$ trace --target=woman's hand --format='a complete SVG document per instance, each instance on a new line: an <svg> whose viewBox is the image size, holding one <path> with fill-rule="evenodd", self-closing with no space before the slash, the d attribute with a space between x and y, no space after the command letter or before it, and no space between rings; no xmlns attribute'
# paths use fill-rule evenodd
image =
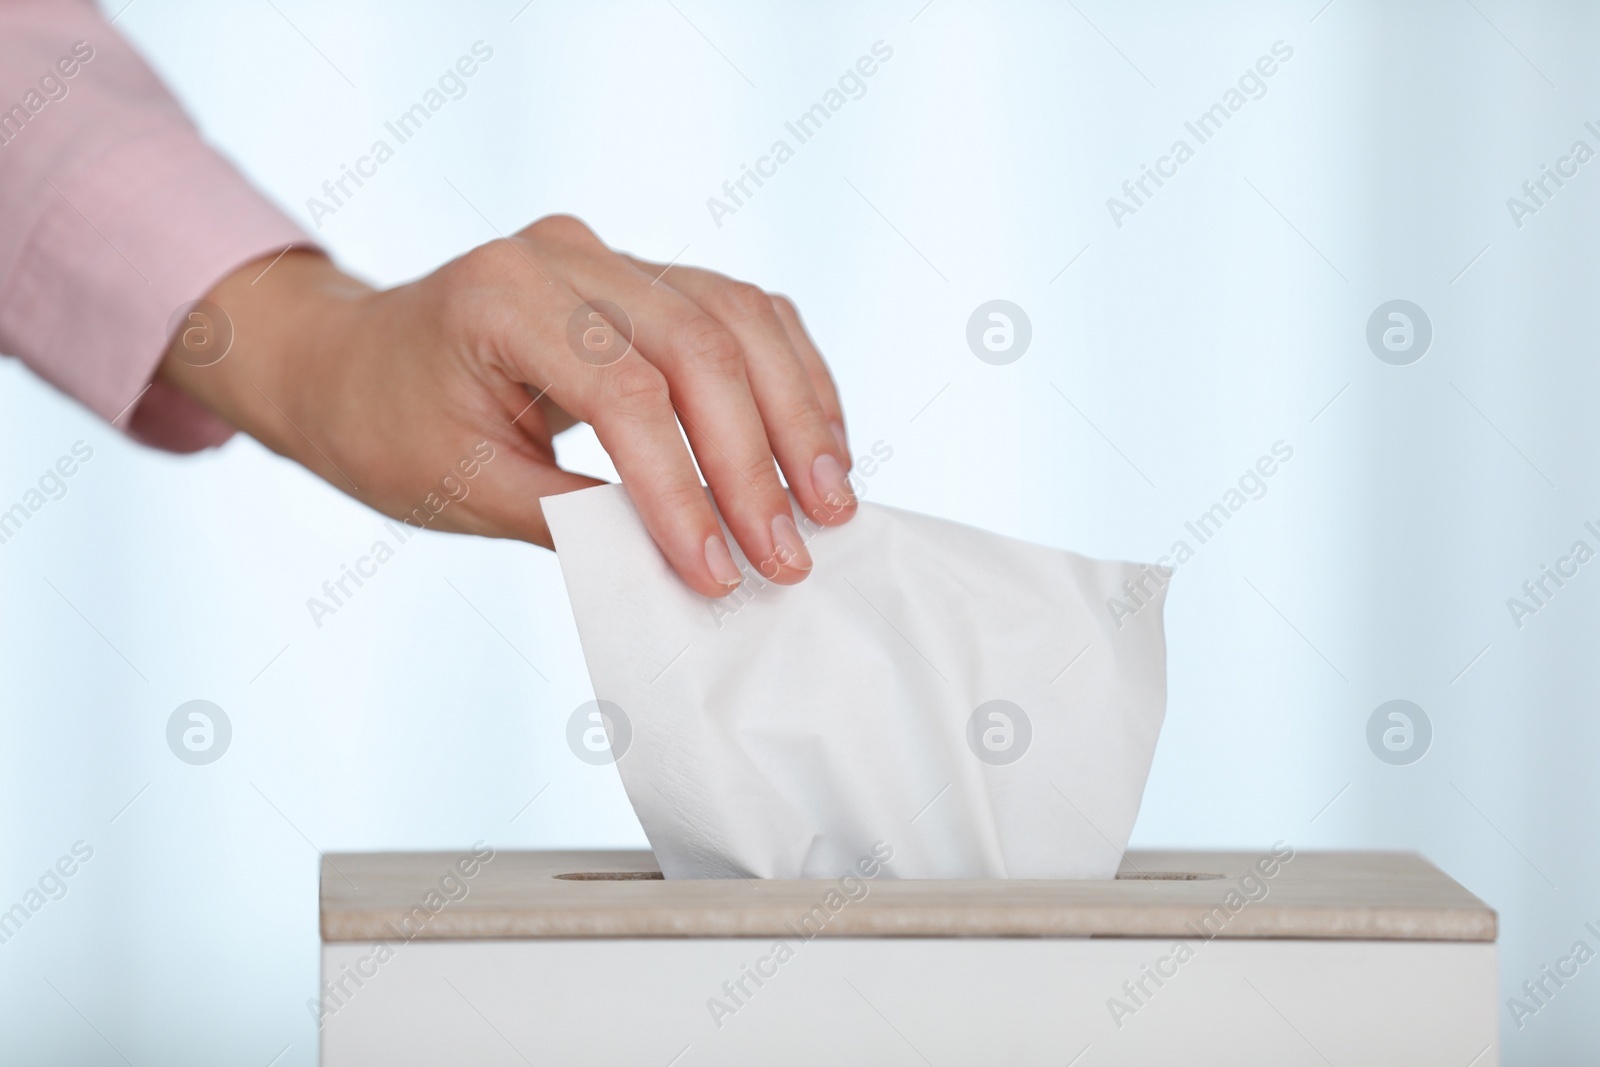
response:
<svg viewBox="0 0 1600 1067"><path fill-rule="evenodd" d="M205 331L178 330L160 374L228 421L385 514L406 518L451 476L459 483L458 461L495 449L464 495L437 514L436 528L552 544L538 499L599 483L556 467L551 436L579 420L593 424L651 534L674 569L700 594L721 597L741 580L701 483L701 474L745 556L768 578L786 584L800 581L812 566L778 474L779 468L803 511L821 525L847 521L856 505L845 476L850 464L840 405L828 370L787 299L710 272L643 262L612 251L573 217L551 216L506 239L481 246L417 282L378 292L348 277L317 252L292 250L263 273L264 260L229 275L207 298L231 319L233 345L214 363Z"/></svg>

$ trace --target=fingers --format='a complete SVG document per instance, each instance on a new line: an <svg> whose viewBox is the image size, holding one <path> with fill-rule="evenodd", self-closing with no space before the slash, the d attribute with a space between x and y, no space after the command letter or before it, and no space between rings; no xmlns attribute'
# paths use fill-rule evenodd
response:
<svg viewBox="0 0 1600 1067"><path fill-rule="evenodd" d="M513 291L513 313L497 317L508 372L543 394L536 406L555 430L567 415L593 424L653 538L675 570L702 595L722 596L742 580L703 487L702 476L743 555L769 580L787 584L804 579L812 564L778 472L780 468L803 513L819 523L845 522L857 507L846 476L851 463L837 391L825 365L788 300L710 272L648 265L617 255L575 218L551 217L481 251L499 250L481 285ZM599 359L574 347L573 336L596 337L620 357Z"/></svg>
<svg viewBox="0 0 1600 1067"><path fill-rule="evenodd" d="M577 424L579 420L564 409L549 396L548 391L536 391L529 385L526 389L543 415L546 428L551 436L557 435Z"/></svg>
<svg viewBox="0 0 1600 1067"><path fill-rule="evenodd" d="M771 294L770 299L792 347L805 368L841 451L848 471L851 464L844 418L835 383L826 363L805 329L793 302L781 294Z"/></svg>
<svg viewBox="0 0 1600 1067"><path fill-rule="evenodd" d="M613 365L596 369L573 358L574 368L563 375L571 394L569 409L592 426L626 486L643 523L675 571L704 596L723 596L742 581L682 436L664 375L634 352Z"/></svg>
<svg viewBox="0 0 1600 1067"><path fill-rule="evenodd" d="M455 515L446 511L450 523L438 528L452 528L471 533L486 534L498 531L516 531L519 537L546 548L555 548L539 502L543 498L604 484L601 480L563 470L537 456L524 455L507 448L499 450L495 463L487 468L469 498L470 508L464 513L472 517L463 522L460 508Z"/></svg>
<svg viewBox="0 0 1600 1067"><path fill-rule="evenodd" d="M845 475L849 462L848 450L829 423L837 420L837 400L828 384L834 412L831 420L815 389L812 376L795 349L770 296L758 288L700 269L674 267L668 275L674 288L698 304L727 328L742 349L747 378L770 444L789 485L806 515L819 524L843 523L854 514L856 502Z"/></svg>
<svg viewBox="0 0 1600 1067"><path fill-rule="evenodd" d="M513 253L487 251L506 244L485 246L477 262L463 261L457 283L465 291L494 290L494 313L477 326L485 331L504 373L554 399L568 413L592 424L623 480L647 529L673 569L699 594L715 597L725 595L741 581L678 425L664 375L635 352L603 367L587 361L570 347L567 326L575 314L586 315L584 301L562 281L546 281ZM593 484L592 480L566 474L567 481L548 479L523 490L530 498L519 507L535 509L537 496ZM549 540L542 512L533 531ZM514 513L519 505L505 502L502 507ZM553 273L554 265L546 261L545 274Z"/></svg>
<svg viewBox="0 0 1600 1067"><path fill-rule="evenodd" d="M654 368L664 379L659 395L676 414L724 519L749 561L767 578L786 585L803 579L811 568L811 559L792 516L789 500L779 480L763 414L753 394L745 352L735 334L680 291L656 283L627 260L613 255L580 263L572 277L580 292L627 307L642 367Z"/></svg>

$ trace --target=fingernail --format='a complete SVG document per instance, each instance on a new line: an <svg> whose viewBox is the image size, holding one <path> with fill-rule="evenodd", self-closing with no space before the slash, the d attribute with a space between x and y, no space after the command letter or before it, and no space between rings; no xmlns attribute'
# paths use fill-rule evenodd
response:
<svg viewBox="0 0 1600 1067"><path fill-rule="evenodd" d="M786 513L775 517L772 522L772 529L775 545L775 558L782 565L805 572L812 568L813 562L791 516Z"/></svg>
<svg viewBox="0 0 1600 1067"><path fill-rule="evenodd" d="M845 430L842 424L836 421L830 421L830 428L839 446L841 453L848 455L848 443Z"/></svg>
<svg viewBox="0 0 1600 1067"><path fill-rule="evenodd" d="M707 565L713 579L722 585L732 587L741 584L742 577L723 538L717 534L707 538L705 546L705 557Z"/></svg>
<svg viewBox="0 0 1600 1067"><path fill-rule="evenodd" d="M830 454L823 453L814 460L812 474L814 490L831 514L836 514L847 509L856 501L844 472L837 459Z"/></svg>

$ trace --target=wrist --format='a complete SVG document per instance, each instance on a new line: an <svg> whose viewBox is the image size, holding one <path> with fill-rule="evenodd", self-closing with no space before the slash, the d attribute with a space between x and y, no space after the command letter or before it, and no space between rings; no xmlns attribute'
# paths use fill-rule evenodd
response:
<svg viewBox="0 0 1600 1067"><path fill-rule="evenodd" d="M295 427L309 421L307 383L317 379L307 372L337 365L325 353L338 350L340 336L371 289L340 271L322 252L295 248L276 259L264 258L242 266L219 282L176 326L158 373L207 409L279 453L299 460L309 447Z"/></svg>

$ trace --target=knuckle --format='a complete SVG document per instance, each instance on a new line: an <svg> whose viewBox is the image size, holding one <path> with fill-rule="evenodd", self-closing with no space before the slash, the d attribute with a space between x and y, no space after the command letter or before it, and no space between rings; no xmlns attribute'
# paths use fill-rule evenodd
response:
<svg viewBox="0 0 1600 1067"><path fill-rule="evenodd" d="M734 376L742 370L743 352L735 336L722 325L709 317L698 316L680 329L677 348L691 363L694 368L725 376Z"/></svg>
<svg viewBox="0 0 1600 1067"><path fill-rule="evenodd" d="M623 359L611 372L609 387L609 407L618 414L631 417L645 417L657 415L670 407L666 379L658 370L641 359Z"/></svg>
<svg viewBox="0 0 1600 1067"><path fill-rule="evenodd" d="M677 512L690 511L708 506L704 488L695 482L671 482L654 488L659 500L669 509Z"/></svg>
<svg viewBox="0 0 1600 1067"><path fill-rule="evenodd" d="M540 238L560 243L575 244L597 243L598 239L591 229L581 220L569 214L553 214L539 219L530 226L529 230Z"/></svg>
<svg viewBox="0 0 1600 1067"><path fill-rule="evenodd" d="M528 289L533 281L540 281L531 252L521 237L498 239L474 248L439 271L437 276L442 283L442 296L448 310L464 315L509 308L514 302L512 294Z"/></svg>
<svg viewBox="0 0 1600 1067"><path fill-rule="evenodd" d="M754 485L777 485L777 478L775 460L768 455L745 464L744 469L739 472L746 483Z"/></svg>
<svg viewBox="0 0 1600 1067"><path fill-rule="evenodd" d="M798 320L798 309L792 300L784 294L774 293L767 295L773 309L780 317L789 320Z"/></svg>
<svg viewBox="0 0 1600 1067"><path fill-rule="evenodd" d="M713 309L727 321L738 323L764 318L774 314L773 302L763 290L750 283L731 281L717 287L712 296Z"/></svg>
<svg viewBox="0 0 1600 1067"><path fill-rule="evenodd" d="M788 404L776 418L786 433L805 439L815 438L824 450L832 446L831 435L823 424L823 414L819 406L807 398Z"/></svg>
<svg viewBox="0 0 1600 1067"><path fill-rule="evenodd" d="M528 265L523 261L522 254L507 240L494 240L473 249L456 262L451 278L461 286L470 289L478 289L505 284L508 279L517 277Z"/></svg>

